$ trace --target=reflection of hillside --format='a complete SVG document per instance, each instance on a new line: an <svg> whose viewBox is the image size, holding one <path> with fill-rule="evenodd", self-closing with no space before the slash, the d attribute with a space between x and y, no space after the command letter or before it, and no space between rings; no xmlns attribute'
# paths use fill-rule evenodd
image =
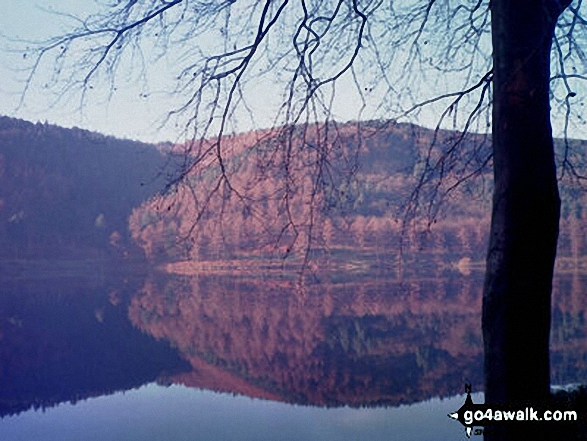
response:
<svg viewBox="0 0 587 441"><path fill-rule="evenodd" d="M585 296L587 285L585 276L577 270L566 276L555 278L553 289L554 293L551 339L551 381L556 384L564 384L572 382L585 381L587 377L587 300Z"/></svg>
<svg viewBox="0 0 587 441"><path fill-rule="evenodd" d="M128 294L124 290L133 290L132 285L125 286L116 281L106 282L84 274L77 278L68 277L31 280L0 279L2 290L0 306L0 417L21 412L31 408L46 408L65 401L74 402L91 397L129 389L154 381L166 373L173 373L186 369L186 363L165 343L156 341L133 328L127 317Z"/></svg>
<svg viewBox="0 0 587 441"><path fill-rule="evenodd" d="M220 371L229 373L287 401L325 405L395 404L460 392L465 379L481 384L481 355L478 301L470 296L471 284L459 281L414 283L374 282L308 287L304 293L296 292L294 283L271 280L234 280L203 277L199 278L172 278L159 285L152 281L131 301L130 314L133 323L156 337L169 340L194 363L205 361ZM203 375L197 387L210 387ZM447 302L446 289L454 293Z"/></svg>
<svg viewBox="0 0 587 441"><path fill-rule="evenodd" d="M194 373L176 377L174 381L192 386L300 403L322 405L392 405L462 392L463 383L468 380L478 387L482 386L482 350L480 326L480 283L470 279L459 280L379 281L309 286L301 292L295 288L295 283L281 280L249 280L202 276L198 277L171 277L164 281L151 280L131 302L129 313L134 324L157 338L168 339L193 365ZM571 321L584 316L561 301L555 306L553 339L553 373L555 382L587 378L587 365L577 353L584 353L587 345L584 333L572 329ZM559 339L557 335L575 332L574 338Z"/></svg>

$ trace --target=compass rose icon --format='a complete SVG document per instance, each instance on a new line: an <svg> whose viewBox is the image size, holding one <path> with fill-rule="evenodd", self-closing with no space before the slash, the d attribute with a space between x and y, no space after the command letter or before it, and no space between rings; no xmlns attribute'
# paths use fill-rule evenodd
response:
<svg viewBox="0 0 587 441"><path fill-rule="evenodd" d="M448 417L452 419L457 420L465 426L465 430L467 438L471 437L473 429L473 424L465 419L465 412L469 411L474 412L478 406L473 403L471 396L471 385L466 383L465 387L465 391L467 395L465 402L458 410L452 413L448 414Z"/></svg>

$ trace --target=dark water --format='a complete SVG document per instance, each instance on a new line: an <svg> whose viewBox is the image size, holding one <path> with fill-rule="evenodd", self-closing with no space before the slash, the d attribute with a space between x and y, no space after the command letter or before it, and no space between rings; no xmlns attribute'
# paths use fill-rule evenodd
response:
<svg viewBox="0 0 587 441"><path fill-rule="evenodd" d="M448 274L443 278L394 280L374 275L326 277L301 284L298 278L213 275L187 276L137 273L120 269L115 274L77 269L73 271L30 271L3 277L0 298L0 440L232 440L416 440L465 438L461 425L445 416L462 405L465 382L479 392L482 384L482 351L480 321L480 279L474 275ZM555 285L552 342L552 378L555 385L587 381L587 344L583 279L577 275L559 278Z"/></svg>

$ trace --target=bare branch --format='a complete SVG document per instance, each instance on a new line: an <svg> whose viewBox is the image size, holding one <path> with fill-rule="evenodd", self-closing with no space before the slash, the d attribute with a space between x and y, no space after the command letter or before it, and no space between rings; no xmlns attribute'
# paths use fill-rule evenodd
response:
<svg viewBox="0 0 587 441"><path fill-rule="evenodd" d="M260 222L263 215L255 211L255 183L241 181L239 174L255 156L255 180L279 178L280 186L270 193L279 202L281 226L276 230L276 245L288 240L289 255L298 239L304 237L307 258L319 208L334 198L335 183L342 180L336 174L347 173L346 185L350 187L360 161L364 128L360 120L414 120L430 112L435 135L430 146L422 148L415 190L406 203L407 220L422 210L431 222L436 218L441 203L460 185L483 173L491 159L484 136L473 136L473 132L488 133L492 78L489 0L442 0L387 2L380 0L257 0L250 2L191 0L127 1L86 19L76 19L79 28L39 45L21 96L21 107L40 74L41 64L52 58L56 69L51 83L60 85L56 100L61 100L67 91L80 90L80 103L105 78L110 80L110 95L115 92L114 79L121 63L139 68L146 82L149 65L163 58L176 69L170 92L177 105L166 114L163 124L176 122L190 142L182 142L184 159L169 183L168 191L187 185L195 206L194 225L185 231L191 235L207 209L225 212L228 204L236 204ZM566 139L572 126L572 98L583 89L578 84L587 78L587 57L584 51L585 20L583 0L576 0L564 13L558 25L553 55L553 102L558 103L565 117L563 131ZM259 141L236 154L228 141L238 126L239 118L258 125L257 110L265 105L253 94L258 83L266 88L267 99L283 98L271 116L271 127ZM339 111L356 108L356 145L341 147L334 121ZM561 160L561 176L570 171L578 179L569 149ZM454 136L449 140L439 136L441 129L452 128ZM310 208L306 211L296 208L302 194ZM204 176L213 182L199 188L197 182ZM302 170L311 172L312 182L304 182ZM450 76L451 81L437 82L438 74Z"/></svg>

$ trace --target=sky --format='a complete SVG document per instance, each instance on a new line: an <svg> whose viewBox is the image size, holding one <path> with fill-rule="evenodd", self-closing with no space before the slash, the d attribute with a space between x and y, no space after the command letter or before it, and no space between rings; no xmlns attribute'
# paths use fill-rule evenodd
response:
<svg viewBox="0 0 587 441"><path fill-rule="evenodd" d="M49 12L55 10L83 17L96 9L96 4L91 0L2 0L0 15L0 114L21 118L32 121L45 121L66 127L76 126L114 136L151 142L170 141L181 141L180 126L169 124L165 126L160 126L167 112L180 104L178 97L168 93L177 67L174 63L181 56L181 52L168 54L158 62L150 64L144 81L136 76L127 78L117 77L116 92L109 97L106 82L98 83L91 97L82 105L75 95L56 95L54 90L44 90L41 85L54 69L52 65L44 64L39 67L37 87L29 91L24 102L20 102L32 56L26 52L27 41L36 41L60 34L76 23L70 18ZM272 82L253 83L247 103L254 113L256 119L252 122L244 110L239 121L247 121L236 127L236 131L241 131L272 126L276 113L283 98L281 90ZM356 119L360 105L350 74L342 78L337 94L337 100L333 106L335 118L342 121ZM453 90L452 85L444 77L422 76L421 83L418 87L424 97ZM443 108L438 106L428 108L412 121L430 127L434 127ZM368 104L374 108L381 102L381 87L373 88L369 87ZM581 138L587 138L585 131L571 129L571 135ZM366 118L382 115L379 107L379 113L366 111L361 115ZM562 125L560 121L554 120L555 134L560 134ZM55 96L65 97L55 105ZM213 38L209 35L201 38L210 38L209 44L214 45Z"/></svg>
<svg viewBox="0 0 587 441"><path fill-rule="evenodd" d="M3 48L0 53L0 114L34 121L44 121L66 127L78 127L118 137L139 140L147 142L181 141L181 130L172 124L161 126L168 110L177 107L180 100L170 98L168 92L174 79L169 76L177 70L177 66L172 66L174 54L154 65L149 65L148 80L144 81L133 78L127 81L121 76L114 96L107 96L106 92L96 93L80 107L79 97L75 97L55 105L55 91L40 88L30 91L22 104L21 99L32 58L24 49L30 42L41 41L69 30L76 21L49 11L57 11L84 17L97 9L93 0L2 0L0 15L0 36ZM275 110L280 103L278 93L266 84L253 86L249 105L256 107L258 127L248 125L245 129L271 127ZM48 64L40 66L39 79L49 75L54 66ZM101 83L101 91L107 91L107 83Z"/></svg>
<svg viewBox="0 0 587 441"><path fill-rule="evenodd" d="M146 100L141 98L142 91L140 86L124 88L108 102L91 102L80 111L78 102L74 101L62 105L52 106L52 96L36 92L29 95L22 106L19 105L27 72L22 70L28 66L21 50L15 53L0 51L0 75L3 80L0 84L0 114L17 117L33 121L45 121L67 127L75 126L123 138L137 139L144 141L162 141L173 137L173 133L169 130L159 134L155 127L157 121L161 116L161 103L154 100ZM62 33L67 28L66 24L72 22L49 12L45 9L53 9L70 12L82 16L90 11L93 1L83 0L46 0L42 1L30 0L2 0L2 10L0 14L0 28L3 35L11 39L40 40ZM22 43L4 40L6 46L18 46Z"/></svg>

